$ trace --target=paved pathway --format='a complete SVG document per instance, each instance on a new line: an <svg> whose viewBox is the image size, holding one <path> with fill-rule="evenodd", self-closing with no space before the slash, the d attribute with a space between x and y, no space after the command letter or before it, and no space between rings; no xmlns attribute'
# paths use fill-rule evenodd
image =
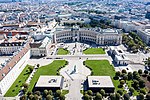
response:
<svg viewBox="0 0 150 100"><path fill-rule="evenodd" d="M48 65L48 64L52 63L54 59L48 59L44 58L41 58L37 59L32 59L28 60L28 64L34 66L38 64L40 64L40 66Z"/></svg>
<svg viewBox="0 0 150 100"><path fill-rule="evenodd" d="M81 88L81 84L82 80L80 79L76 79L72 81L71 81L70 85L69 92L66 96L66 100L81 100L82 95L83 96L80 92Z"/></svg>
<svg viewBox="0 0 150 100"><path fill-rule="evenodd" d="M81 60L77 60L76 59L72 60L68 60L69 64L67 66L60 70L60 74L65 77L63 78L66 80L67 80L65 84L65 85L68 84L69 93L66 96L66 100L81 100L82 96L82 94L80 92L81 88L82 90L81 86L82 88L81 83L84 81L82 80L86 80L86 76L90 75L91 71L83 65L83 60L79 59ZM63 89L67 89L64 85Z"/></svg>

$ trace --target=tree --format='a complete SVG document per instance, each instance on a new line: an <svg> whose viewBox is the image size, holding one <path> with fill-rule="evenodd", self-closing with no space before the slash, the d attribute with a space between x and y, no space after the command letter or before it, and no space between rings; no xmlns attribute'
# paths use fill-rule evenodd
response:
<svg viewBox="0 0 150 100"><path fill-rule="evenodd" d="M60 100L65 100L65 97L62 93L60 96Z"/></svg>
<svg viewBox="0 0 150 100"><path fill-rule="evenodd" d="M29 66L28 68L31 74L32 70L33 72L34 67L33 66Z"/></svg>
<svg viewBox="0 0 150 100"><path fill-rule="evenodd" d="M61 94L61 91L59 90L56 91L56 95L58 98Z"/></svg>
<svg viewBox="0 0 150 100"><path fill-rule="evenodd" d="M120 70L119 72L118 70L115 74L116 76L120 76L121 74Z"/></svg>
<svg viewBox="0 0 150 100"><path fill-rule="evenodd" d="M146 94L146 90L142 89L141 88L140 93L141 93L145 95Z"/></svg>
<svg viewBox="0 0 150 100"><path fill-rule="evenodd" d="M23 88L23 90L22 90L24 94L27 92L27 88Z"/></svg>
<svg viewBox="0 0 150 100"><path fill-rule="evenodd" d="M41 67L40 66L40 64L37 64L37 68Z"/></svg>
<svg viewBox="0 0 150 100"><path fill-rule="evenodd" d="M134 93L135 89L132 87L130 87L129 90L131 93L131 94Z"/></svg>
<svg viewBox="0 0 150 100"><path fill-rule="evenodd" d="M135 80L133 80L133 84L134 88L138 88L139 86L139 81Z"/></svg>
<svg viewBox="0 0 150 100"><path fill-rule="evenodd" d="M150 58L149 56L147 60L146 58L145 65L148 66L150 69Z"/></svg>
<svg viewBox="0 0 150 100"><path fill-rule="evenodd" d="M41 92L39 91L35 91L35 94L39 96L41 95Z"/></svg>
<svg viewBox="0 0 150 100"><path fill-rule="evenodd" d="M120 100L121 97L119 93L116 93L115 96L116 96L116 100Z"/></svg>
<svg viewBox="0 0 150 100"><path fill-rule="evenodd" d="M118 93L122 96L123 95L123 91L122 90L118 90L117 93Z"/></svg>
<svg viewBox="0 0 150 100"><path fill-rule="evenodd" d="M147 79L150 83L150 75L149 76L148 74Z"/></svg>
<svg viewBox="0 0 150 100"><path fill-rule="evenodd" d="M102 100L102 95L100 93L96 93L96 95L94 99L95 100Z"/></svg>
<svg viewBox="0 0 150 100"><path fill-rule="evenodd" d="M138 75L138 73L139 72L135 71L133 72L133 76L136 75Z"/></svg>
<svg viewBox="0 0 150 100"><path fill-rule="evenodd" d="M123 75L123 80L125 80L125 82L128 78L128 76L127 75Z"/></svg>
<svg viewBox="0 0 150 100"><path fill-rule="evenodd" d="M131 49L133 52L134 53L138 52L138 47L135 45L134 44L131 48Z"/></svg>
<svg viewBox="0 0 150 100"><path fill-rule="evenodd" d="M90 98L88 94L86 94L83 96L84 100L89 100L89 98Z"/></svg>
<svg viewBox="0 0 150 100"><path fill-rule="evenodd" d="M123 68L122 73L126 74L127 73L125 69L124 70Z"/></svg>
<svg viewBox="0 0 150 100"><path fill-rule="evenodd" d="M29 86L28 83L25 83L24 82L23 87L28 89Z"/></svg>
<svg viewBox="0 0 150 100"><path fill-rule="evenodd" d="M125 84L125 82L126 81L122 80L120 82L121 85Z"/></svg>
<svg viewBox="0 0 150 100"><path fill-rule="evenodd" d="M130 98L129 94L124 94L123 96L124 100L129 100Z"/></svg>
<svg viewBox="0 0 150 100"><path fill-rule="evenodd" d="M89 100L93 100L93 97L89 95Z"/></svg>
<svg viewBox="0 0 150 100"><path fill-rule="evenodd" d="M27 99L26 95L24 95L20 97L20 100L26 100Z"/></svg>
<svg viewBox="0 0 150 100"><path fill-rule="evenodd" d="M89 96L90 94L92 97L93 93L92 90L88 90L87 92Z"/></svg>
<svg viewBox="0 0 150 100"><path fill-rule="evenodd" d="M145 87L145 81L141 79L139 81L139 87L141 88Z"/></svg>
<svg viewBox="0 0 150 100"><path fill-rule="evenodd" d="M46 98L46 100L53 100L53 97L51 95L47 95Z"/></svg>
<svg viewBox="0 0 150 100"><path fill-rule="evenodd" d="M36 94L35 93L33 100L39 100L39 96Z"/></svg>
<svg viewBox="0 0 150 100"><path fill-rule="evenodd" d="M50 91L49 89L48 94L53 95L53 93L51 89Z"/></svg>
<svg viewBox="0 0 150 100"><path fill-rule="evenodd" d="M127 76L128 76L128 80L129 80L133 79L133 75L132 72L129 72Z"/></svg>
<svg viewBox="0 0 150 100"><path fill-rule="evenodd" d="M146 70L144 70L145 75L149 74L148 73L148 71Z"/></svg>
<svg viewBox="0 0 150 100"><path fill-rule="evenodd" d="M141 76L142 73L142 70L140 69L139 68L138 72Z"/></svg>
<svg viewBox="0 0 150 100"><path fill-rule="evenodd" d="M31 91L28 91L27 94L28 98L32 93Z"/></svg>
<svg viewBox="0 0 150 100"><path fill-rule="evenodd" d="M141 92L138 96L139 100L144 100L144 94L142 93Z"/></svg>
<svg viewBox="0 0 150 100"><path fill-rule="evenodd" d="M132 77L137 80L140 80L140 78L139 74L135 75Z"/></svg>
<svg viewBox="0 0 150 100"><path fill-rule="evenodd" d="M29 95L29 100L33 100L34 96L35 95L30 94L32 95Z"/></svg>
<svg viewBox="0 0 150 100"><path fill-rule="evenodd" d="M43 94L45 98L48 94L48 90L44 90Z"/></svg>
<svg viewBox="0 0 150 100"><path fill-rule="evenodd" d="M116 98L115 94L110 94L110 100L116 100Z"/></svg>
<svg viewBox="0 0 150 100"><path fill-rule="evenodd" d="M106 90L102 89L101 88L100 93L102 96L105 96L105 91Z"/></svg>

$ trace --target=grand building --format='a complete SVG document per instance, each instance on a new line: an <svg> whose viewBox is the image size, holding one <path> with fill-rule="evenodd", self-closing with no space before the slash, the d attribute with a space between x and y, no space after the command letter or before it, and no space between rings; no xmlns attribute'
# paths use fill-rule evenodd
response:
<svg viewBox="0 0 150 100"><path fill-rule="evenodd" d="M144 42L148 45L150 45L150 29L139 29L137 32L137 33Z"/></svg>
<svg viewBox="0 0 150 100"><path fill-rule="evenodd" d="M55 31L53 37L53 41L54 43L69 42L92 42L97 44L98 45L118 45L122 43L122 36L121 32L118 31L120 30L108 29L92 28L82 28L82 29L75 27L76 28L62 29L64 30Z"/></svg>

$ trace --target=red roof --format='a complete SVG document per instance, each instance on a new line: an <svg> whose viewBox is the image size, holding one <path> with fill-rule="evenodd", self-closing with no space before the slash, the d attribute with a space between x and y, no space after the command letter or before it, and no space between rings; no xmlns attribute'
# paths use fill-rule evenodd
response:
<svg viewBox="0 0 150 100"><path fill-rule="evenodd" d="M3 67L0 71L0 80L2 80L9 72L19 61L28 51L30 48L29 44L31 41L27 43L26 42L25 47L23 47L21 51L10 60L5 67Z"/></svg>

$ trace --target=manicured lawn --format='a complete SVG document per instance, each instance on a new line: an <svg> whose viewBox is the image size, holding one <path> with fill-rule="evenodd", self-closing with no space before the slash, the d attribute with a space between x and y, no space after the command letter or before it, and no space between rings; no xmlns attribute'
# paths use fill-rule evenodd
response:
<svg viewBox="0 0 150 100"><path fill-rule="evenodd" d="M111 76L111 78L115 87L116 91L120 89L123 90L122 88L118 88L119 83L120 84L119 80L114 80L113 78L115 75L115 71L113 66L111 65L110 64L108 60L86 60L85 63L85 65L92 69L93 75L98 76Z"/></svg>
<svg viewBox="0 0 150 100"><path fill-rule="evenodd" d="M29 87L28 91L32 91L32 88L33 90L35 83L39 80L37 79L41 76L39 75L57 75L57 71L60 67L65 66L65 64L68 62L64 60L56 60L52 62L52 63L45 66L40 67L36 72L33 77L29 85Z"/></svg>
<svg viewBox="0 0 150 100"><path fill-rule="evenodd" d="M93 75L98 76L112 76L112 78L115 74L115 71L113 66L111 65L110 64L108 60L86 60L85 63L85 65L91 68L93 72Z"/></svg>
<svg viewBox="0 0 150 100"><path fill-rule="evenodd" d="M118 88L119 83L120 84L119 80L115 80L112 78L113 83L115 87L115 91L122 90L124 89L122 88Z"/></svg>
<svg viewBox="0 0 150 100"><path fill-rule="evenodd" d="M27 65L18 77L13 84L9 89L5 95L5 97L13 97L17 95L18 95L19 91L20 91L23 84L24 83L25 83L28 78L30 74L29 69L28 70L29 65Z"/></svg>
<svg viewBox="0 0 150 100"><path fill-rule="evenodd" d="M65 55L69 54L69 51L63 48L58 48L57 55Z"/></svg>
<svg viewBox="0 0 150 100"><path fill-rule="evenodd" d="M89 48L85 50L82 52L85 54L105 54L105 51L101 48Z"/></svg>

